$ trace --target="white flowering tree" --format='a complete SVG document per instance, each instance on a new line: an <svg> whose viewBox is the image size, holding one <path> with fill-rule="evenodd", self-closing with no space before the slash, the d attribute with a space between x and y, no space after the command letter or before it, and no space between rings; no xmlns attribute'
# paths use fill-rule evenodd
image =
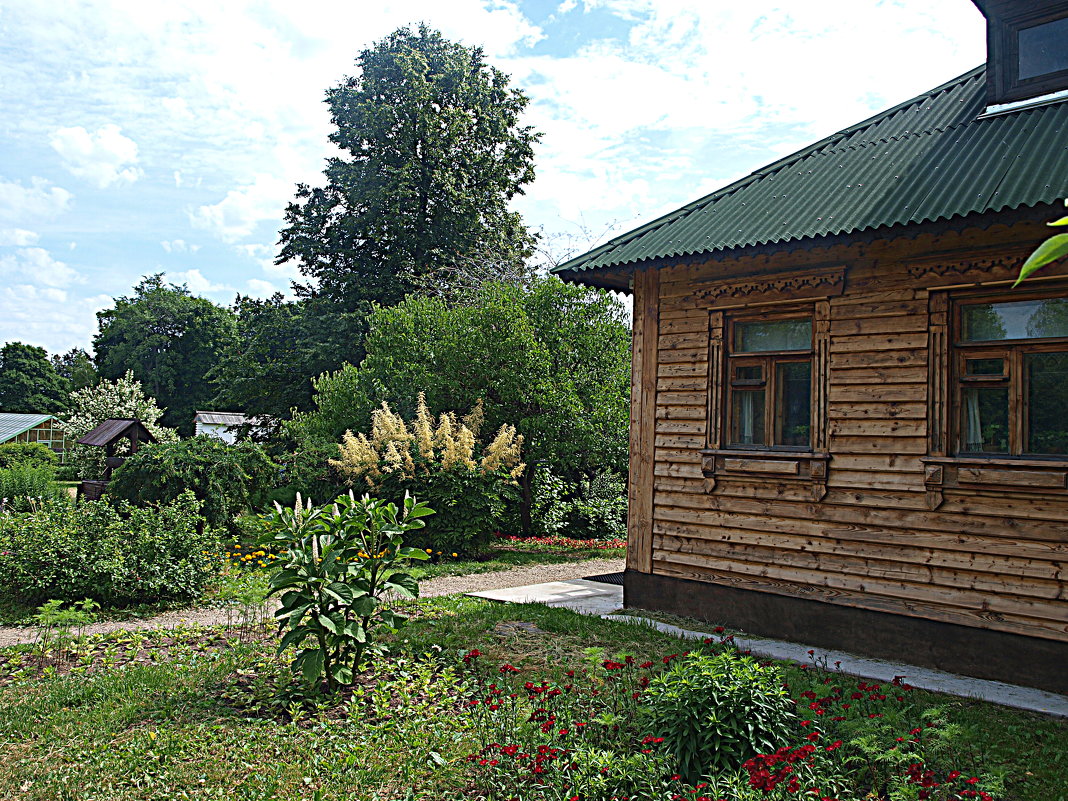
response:
<svg viewBox="0 0 1068 801"><path fill-rule="evenodd" d="M158 407L155 400L144 393L141 383L135 380L130 370L123 377L113 381L103 380L97 384L74 392L70 395L70 409L61 418L61 426L68 440L67 464L74 466L79 477L83 479L97 479L103 476L105 465L104 449L73 444L106 419L138 419L159 442L172 442L178 439L177 431L157 424L164 411Z"/></svg>

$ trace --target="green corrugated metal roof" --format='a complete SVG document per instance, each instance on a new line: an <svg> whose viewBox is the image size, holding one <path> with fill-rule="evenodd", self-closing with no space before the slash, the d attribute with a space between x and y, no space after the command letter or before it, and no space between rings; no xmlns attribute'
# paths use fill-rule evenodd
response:
<svg viewBox="0 0 1068 801"><path fill-rule="evenodd" d="M583 271L618 267L639 262L854 232L901 224L931 222L971 214L1052 203L1068 195L1068 101L980 119L985 103L985 67L980 67L922 95L820 141L745 178L554 268L562 277L578 279Z"/></svg>
<svg viewBox="0 0 1068 801"><path fill-rule="evenodd" d="M52 418L50 414L43 414L0 413L0 443L5 442L19 435Z"/></svg>

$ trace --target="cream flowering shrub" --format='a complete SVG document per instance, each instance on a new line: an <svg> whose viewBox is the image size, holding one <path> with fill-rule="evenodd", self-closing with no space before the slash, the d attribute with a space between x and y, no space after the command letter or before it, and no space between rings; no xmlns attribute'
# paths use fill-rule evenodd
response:
<svg viewBox="0 0 1068 801"><path fill-rule="evenodd" d="M466 417L450 411L433 418L420 392L414 418L407 422L386 403L373 413L370 434L346 432L340 444L338 458L328 462L351 487L389 498L406 490L438 512L418 534L432 551L470 553L486 546L506 506L517 498L516 482L526 467L520 458L523 439L511 425L503 425L484 447L479 442L484 412L480 401Z"/></svg>

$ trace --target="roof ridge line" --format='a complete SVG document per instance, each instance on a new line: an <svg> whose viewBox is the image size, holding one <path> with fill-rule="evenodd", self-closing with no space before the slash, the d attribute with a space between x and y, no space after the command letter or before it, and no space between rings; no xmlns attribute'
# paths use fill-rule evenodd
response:
<svg viewBox="0 0 1068 801"><path fill-rule="evenodd" d="M873 124L877 120L887 118L924 99L933 97L982 73L986 68L986 62L946 82L815 142L781 159L770 163L731 183L608 241L589 251L552 268L553 273L562 272L572 269L571 265L590 261L606 251L628 243L639 237L668 223L685 216L710 202L730 195L758 180L769 176L802 159L817 150Z"/></svg>

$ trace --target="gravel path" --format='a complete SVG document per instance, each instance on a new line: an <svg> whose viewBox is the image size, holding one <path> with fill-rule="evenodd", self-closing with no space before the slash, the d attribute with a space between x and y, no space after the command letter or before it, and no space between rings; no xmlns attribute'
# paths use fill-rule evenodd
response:
<svg viewBox="0 0 1068 801"><path fill-rule="evenodd" d="M421 584L421 596L428 597L504 588L571 579L623 571L625 560L621 558L586 560L568 563L535 565L494 572L430 579ZM179 625L224 625L227 621L226 610L215 608L170 611L150 618L103 622L84 628L83 633L107 633L123 630L149 630L173 628ZM32 642L36 639L34 629L25 627L0 627L0 647Z"/></svg>

